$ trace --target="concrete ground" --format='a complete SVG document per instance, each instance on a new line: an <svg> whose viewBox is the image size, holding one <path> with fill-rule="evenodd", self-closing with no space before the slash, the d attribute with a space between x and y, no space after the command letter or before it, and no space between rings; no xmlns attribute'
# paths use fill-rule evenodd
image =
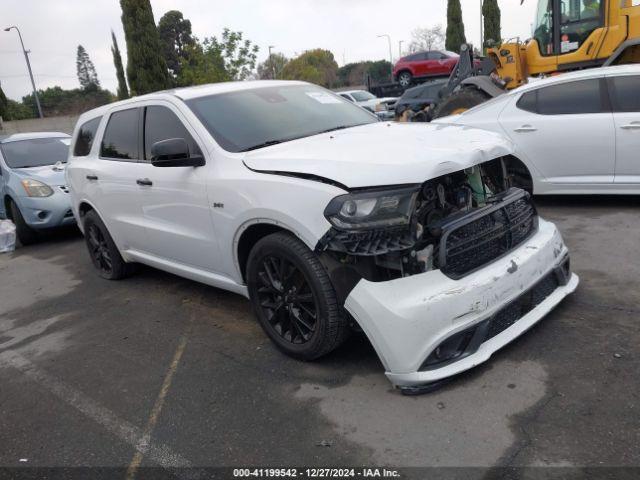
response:
<svg viewBox="0 0 640 480"><path fill-rule="evenodd" d="M276 352L253 318L247 301L241 297L149 268L122 282L108 282L95 275L80 235L58 235L45 242L0 256L0 466L116 466L128 468L129 479L142 471L139 467L356 465L433 466L640 466L640 300L638 251L640 198L538 198L541 215L557 222L571 251L573 269L581 278L580 289L527 334L495 355L490 362L462 375L436 393L407 398L392 389L371 346L363 337L354 337L338 351L315 363L301 363Z"/></svg>

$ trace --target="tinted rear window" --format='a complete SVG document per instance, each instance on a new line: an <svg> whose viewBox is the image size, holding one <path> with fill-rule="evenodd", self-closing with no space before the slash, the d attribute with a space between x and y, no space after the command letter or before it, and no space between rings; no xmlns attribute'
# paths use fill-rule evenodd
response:
<svg viewBox="0 0 640 480"><path fill-rule="evenodd" d="M102 117L98 117L83 124L80 128L75 142L73 156L86 156L90 153L96 133Z"/></svg>
<svg viewBox="0 0 640 480"><path fill-rule="evenodd" d="M537 90L537 112L544 115L584 114L593 113L599 113L604 111L600 83L600 79L589 79L545 87Z"/></svg>
<svg viewBox="0 0 640 480"><path fill-rule="evenodd" d="M614 111L619 112L640 112L640 76L622 76L608 79Z"/></svg>
<svg viewBox="0 0 640 480"><path fill-rule="evenodd" d="M138 138L139 113L137 108L114 112L110 117L101 144L101 157L117 159L139 159L138 146Z"/></svg>
<svg viewBox="0 0 640 480"><path fill-rule="evenodd" d="M3 143L0 146L5 161L10 168L23 168L53 165L59 162L66 163L70 141L69 137L59 137L57 138L42 138Z"/></svg>

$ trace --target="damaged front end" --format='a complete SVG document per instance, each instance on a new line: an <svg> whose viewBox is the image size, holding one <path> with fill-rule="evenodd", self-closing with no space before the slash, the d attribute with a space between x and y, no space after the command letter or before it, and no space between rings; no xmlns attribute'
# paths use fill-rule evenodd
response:
<svg viewBox="0 0 640 480"><path fill-rule="evenodd" d="M359 189L333 199L325 210L325 216L333 226L319 241L316 249L328 270L339 297L343 302L361 278L376 283L438 270L453 279L462 278L514 249L535 233L538 223L537 213L527 192L510 186L503 158L498 158L461 171L451 173L417 184L400 188Z"/></svg>

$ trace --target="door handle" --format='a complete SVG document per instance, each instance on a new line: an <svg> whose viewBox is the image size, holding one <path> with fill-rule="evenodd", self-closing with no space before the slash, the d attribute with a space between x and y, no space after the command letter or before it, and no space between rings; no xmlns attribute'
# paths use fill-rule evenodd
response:
<svg viewBox="0 0 640 480"><path fill-rule="evenodd" d="M530 125L524 125L520 127L513 130L518 133L533 132L537 131L537 128L534 127Z"/></svg>
<svg viewBox="0 0 640 480"><path fill-rule="evenodd" d="M623 125L619 128L623 129L628 130L633 130L640 129L640 122L633 122L632 123L625 125Z"/></svg>
<svg viewBox="0 0 640 480"><path fill-rule="evenodd" d="M137 179L136 182L138 185L145 186L152 186L153 184L153 182L147 178L142 178L144 179Z"/></svg>
<svg viewBox="0 0 640 480"><path fill-rule="evenodd" d="M98 176L94 175L86 175L86 179L91 181L95 181L98 180Z"/></svg>

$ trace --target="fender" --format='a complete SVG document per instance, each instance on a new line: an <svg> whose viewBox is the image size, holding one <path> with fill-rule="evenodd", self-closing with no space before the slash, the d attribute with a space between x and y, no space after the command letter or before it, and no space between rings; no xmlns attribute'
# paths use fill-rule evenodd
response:
<svg viewBox="0 0 640 480"><path fill-rule="evenodd" d="M464 79L461 83L461 86L471 85L472 86L494 98L507 92L506 90L497 86L489 76L484 76L475 76Z"/></svg>

